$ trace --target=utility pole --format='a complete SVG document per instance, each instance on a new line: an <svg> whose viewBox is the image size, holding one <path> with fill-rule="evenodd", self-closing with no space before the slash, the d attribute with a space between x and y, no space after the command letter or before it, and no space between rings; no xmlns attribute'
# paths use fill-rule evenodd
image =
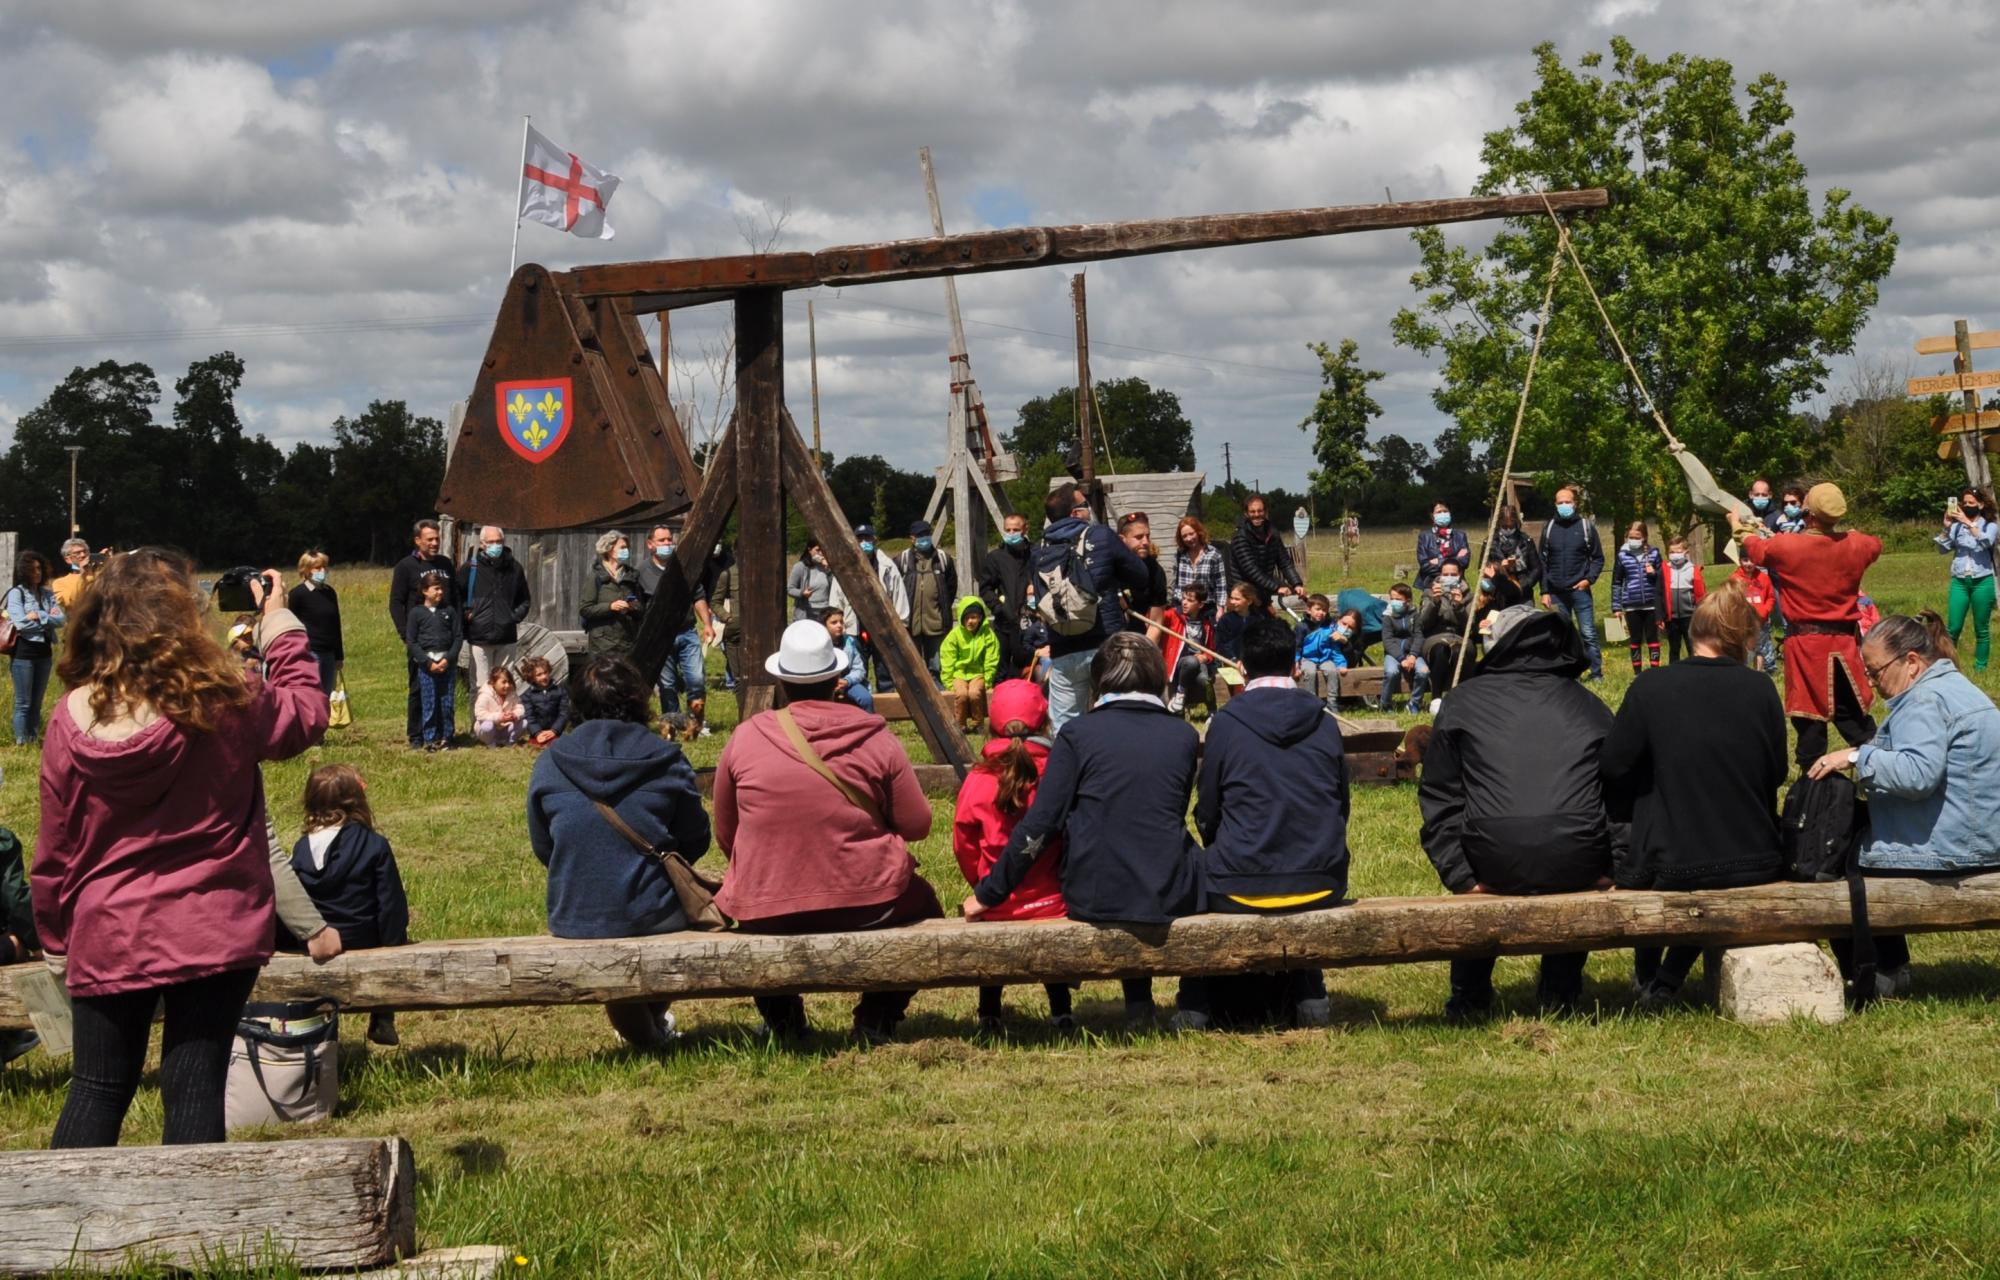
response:
<svg viewBox="0 0 2000 1280"><path fill-rule="evenodd" d="M816 471L822 470L820 400L817 373L816 348L816 326L813 303L809 298L807 302L809 337L809 356L813 438L812 451L813 464Z"/></svg>
<svg viewBox="0 0 2000 1280"><path fill-rule="evenodd" d="M1231 446L1229 442L1224 442L1223 448L1225 467L1225 491L1233 489L1233 474L1231 456Z"/></svg>
<svg viewBox="0 0 2000 1280"><path fill-rule="evenodd" d="M69 498L69 536L74 537L80 532L77 520L77 462L82 446L78 445L65 446L70 463Z"/></svg>
<svg viewBox="0 0 2000 1280"><path fill-rule="evenodd" d="M1081 456L1079 481L1085 489L1093 508L1101 508L1095 470L1092 422L1092 386L1089 363L1087 307L1084 274L1080 272L1070 278L1075 322L1077 362L1077 388L1074 398Z"/></svg>

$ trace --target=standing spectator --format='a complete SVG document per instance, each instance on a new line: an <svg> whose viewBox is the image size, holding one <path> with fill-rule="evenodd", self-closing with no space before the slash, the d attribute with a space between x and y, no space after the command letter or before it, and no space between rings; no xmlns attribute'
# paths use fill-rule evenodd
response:
<svg viewBox="0 0 2000 1280"><path fill-rule="evenodd" d="M390 843L376 830L360 772L346 764L335 764L316 767L308 777L303 795L307 829L292 851L290 865L318 912L339 935L343 952L407 944L409 909L399 869ZM371 1012L367 1033L369 1042L390 1047L399 1044L392 1010L380 1009Z"/></svg>
<svg viewBox="0 0 2000 1280"><path fill-rule="evenodd" d="M1789 771L1784 710L1771 681L1746 666L1758 639L1759 617L1737 588L1724 586L1695 609L1689 630L1692 651L1687 661L1644 674L1628 690L1601 751L1600 769L1612 818L1632 823L1629 857L1615 859L1614 880L1619 888L1670 891L1728 888L1764 883L1780 878L1780 846L1777 798ZM1678 992L1701 948L1679 944L1662 952L1656 947L1635 950L1635 979L1643 1004L1663 1005Z"/></svg>
<svg viewBox="0 0 2000 1280"><path fill-rule="evenodd" d="M48 954L65 957L64 980L74 1006L72 1080L51 1146L70 1148L114 1146L142 1074L154 1011L164 1005L165 1028L159 1069L166 1143L222 1142L224 1090L231 1043L258 970L272 954L276 926L270 852L258 763L297 755L324 736L328 712L300 622L284 608L280 575L266 571L252 585L259 612L257 644L267 661L265 679L250 684L209 633L188 562L171 553L147 547L113 559L80 602L60 672L68 691L53 718L41 765L41 818L31 877L36 929Z"/></svg>
<svg viewBox="0 0 2000 1280"><path fill-rule="evenodd" d="M1140 559L1147 575L1146 585L1129 593L1126 604L1127 617L1125 629L1145 636L1157 644L1164 645L1164 633L1159 627L1169 601L1166 575L1158 560L1157 551L1151 540L1149 516L1143 512L1133 512L1121 517L1118 528L1119 536L1129 550ZM1156 625L1146 625L1147 620Z"/></svg>
<svg viewBox="0 0 2000 1280"><path fill-rule="evenodd" d="M85 572L92 555L88 545L83 539L73 536L63 542L59 552L66 570L50 584L60 605L65 613L72 612L87 581Z"/></svg>
<svg viewBox="0 0 2000 1280"><path fill-rule="evenodd" d="M706 675L705 652L714 632L714 618L709 599L713 576L707 570L714 557L704 562L704 571L692 588L689 625L674 634L666 660L662 664L656 683L662 720L680 712L682 692L686 694L690 736L705 736ZM650 601L659 591L664 574L675 553L675 536L671 527L663 524L652 527L647 540L647 551L636 571L642 600Z"/></svg>
<svg viewBox="0 0 2000 1280"><path fill-rule="evenodd" d="M1285 914L1337 905L1347 889L1349 784L1339 726L1313 697L1303 696L1286 680L1291 644L1284 625L1265 616L1250 623L1245 638L1246 689L1211 722L1202 756L1194 820L1205 850L1199 858L1205 910L1222 913ZM1176 1024L1191 1029L1205 1029L1233 988L1258 987L1258 979L1182 978ZM1298 1026L1326 1026L1331 1016L1321 971L1302 967L1280 973L1285 1011Z"/></svg>
<svg viewBox="0 0 2000 1280"><path fill-rule="evenodd" d="M524 731L533 745L544 746L556 739L567 726L569 720L568 691L553 679L553 668L548 659L532 655L520 663L523 685L520 694Z"/></svg>
<svg viewBox="0 0 2000 1280"><path fill-rule="evenodd" d="M894 559L878 549L875 530L864 523L855 529L858 545L864 557L873 563L879 581L897 619L907 619L910 611L909 600L903 579ZM836 579L829 591L829 610L845 613L845 632L857 643L865 663L872 665L875 691L888 692L894 689L893 679L877 648L854 610L841 583Z"/></svg>
<svg viewBox="0 0 2000 1280"><path fill-rule="evenodd" d="M1527 599L1532 599L1540 593L1543 576L1542 560L1534 539L1528 536L1522 526L1518 509L1511 504L1502 504L1498 511L1496 531L1489 558L1501 559L1524 591Z"/></svg>
<svg viewBox="0 0 2000 1280"><path fill-rule="evenodd" d="M1455 894L1541 894L1574 892L1607 885L1612 853L1610 830L1599 777L1599 754L1613 718L1605 703L1576 684L1586 665L1577 635L1560 617L1523 606L1495 618L1492 647L1475 678L1445 697L1423 760L1418 799L1423 821L1420 838L1445 887ZM1453 959L1446 1016L1456 1022L1483 1018L1492 1011L1494 958ZM1537 1000L1546 1010L1567 1011L1580 1001L1587 951L1542 956Z"/></svg>
<svg viewBox="0 0 2000 1280"><path fill-rule="evenodd" d="M456 582L467 643L471 655L473 688L482 689L488 686L492 670L513 665L519 624L526 619L532 606L526 572L506 545L504 530L494 524L481 527L477 551L460 571Z"/></svg>
<svg viewBox="0 0 2000 1280"><path fill-rule="evenodd" d="M1805 533L1809 528L1807 505L1808 490L1801 482L1787 483L1781 493L1781 507L1765 522L1772 533Z"/></svg>
<svg viewBox="0 0 2000 1280"><path fill-rule="evenodd" d="M41 740L42 709L53 660L54 647L67 615L48 583L48 565L40 554L26 550L17 557L14 580L5 597L5 611L17 637L9 665L14 695L12 730L16 746L30 745Z"/></svg>
<svg viewBox="0 0 2000 1280"><path fill-rule="evenodd" d="M475 739L486 747L503 747L526 741L528 736L524 709L511 670L505 666L494 666L486 684L477 691L473 713Z"/></svg>
<svg viewBox="0 0 2000 1280"><path fill-rule="evenodd" d="M417 521L413 529L413 551L400 560L393 570L388 601L389 613L399 642L406 642L408 614L423 601L422 577L431 571L443 574L448 584L453 581L454 565L439 553L441 539L439 521L425 517ZM408 693L406 720L406 737L411 749L420 748L423 744L419 664L412 660L407 669Z"/></svg>
<svg viewBox="0 0 2000 1280"><path fill-rule="evenodd" d="M1846 742L1855 747L1868 742L1877 730L1869 711L1872 687L1864 679L1859 650L1859 599L1864 572L1881 555L1881 540L1858 531L1836 531L1847 510L1844 495L1837 486L1823 483L1811 489L1807 504L1810 527L1806 533L1769 535L1748 525L1738 531L1745 560L1768 569L1787 610L1784 656L1786 708L1796 731L1796 758L1803 769L1826 752L1828 721L1838 726Z"/></svg>
<svg viewBox="0 0 2000 1280"><path fill-rule="evenodd" d="M297 567L299 581L290 590L287 600L289 609L305 625L310 653L317 663L322 690L330 695L334 692L340 671L344 664L344 649L338 595L328 581L329 556L322 550L309 550L300 556Z"/></svg>
<svg viewBox="0 0 2000 1280"><path fill-rule="evenodd" d="M1418 592L1425 592L1438 577L1446 564L1455 564L1461 576L1468 574L1472 553L1465 532L1452 528L1453 518L1448 504L1440 501L1433 506L1431 527L1418 531L1416 553L1418 566L1415 585Z"/></svg>
<svg viewBox="0 0 2000 1280"><path fill-rule="evenodd" d="M592 568L591 582L579 608L585 630L587 651L593 656L628 656L635 644L643 613L637 577L630 565L631 555L629 540L615 529L601 534L594 543L598 561Z"/></svg>
<svg viewBox="0 0 2000 1280"><path fill-rule="evenodd" d="M1024 626L1031 579L1032 550L1026 535L1026 518L1016 512L1005 516L1000 544L990 549L980 562L977 578L978 592L1001 643L1001 667L1011 675L1018 675L1032 658L1032 649L1024 646Z"/></svg>
<svg viewBox="0 0 2000 1280"><path fill-rule="evenodd" d="M905 586L909 603L906 625L933 678L937 678L939 669L939 647L952 626L951 607L957 596L957 568L946 552L934 545L930 523L921 519L911 524L912 545L896 558L896 565Z"/></svg>
<svg viewBox="0 0 2000 1280"><path fill-rule="evenodd" d="M2000 866L2000 792L1992 783L2000 773L2000 709L1958 669L1943 619L1927 609L1917 616L1889 615L1871 630L1860 656L1872 684L1889 700L1889 713L1871 742L1823 755L1807 771L1815 779L1849 768L1867 804L1868 826L1859 841L1858 866L1872 876L1953 875ZM1902 994L1910 985L1908 944L1904 936L1876 934L1878 995ZM1833 943L1843 970L1853 977L1851 947L1845 939Z"/></svg>
<svg viewBox="0 0 2000 1280"><path fill-rule="evenodd" d="M1679 662L1684 649L1693 654L1690 633L1693 615L1707 594L1701 566L1694 562L1688 540L1681 535L1670 539L1663 586L1664 625L1670 662Z"/></svg>
<svg viewBox="0 0 2000 1280"><path fill-rule="evenodd" d="M1389 601L1384 611L1382 629L1384 679L1379 705L1384 712L1392 710L1392 700L1400 683L1407 683L1409 688L1406 709L1414 714L1423 705L1428 688L1430 669L1421 652L1423 636L1418 625L1413 590L1410 584L1399 582L1391 587Z"/></svg>
<svg viewBox="0 0 2000 1280"><path fill-rule="evenodd" d="M882 719L832 698L837 681L848 668L822 623L799 621L789 625L765 668L786 685L787 706L750 717L731 734L716 770L713 801L716 841L731 862L716 903L746 933L788 935L883 928L942 916L942 908L907 846L930 835L933 815L906 752ZM853 1033L869 1043L887 1041L902 1018L915 991L863 993L854 1011ZM770 1036L794 1041L808 1032L803 999L795 994L755 998Z"/></svg>
<svg viewBox="0 0 2000 1280"><path fill-rule="evenodd" d="M844 658L847 665L842 675L836 680L835 697L872 713L875 709L874 698L867 684L865 667L856 639L846 634L845 617L840 611L829 611L824 623L833 646Z"/></svg>
<svg viewBox="0 0 2000 1280"><path fill-rule="evenodd" d="M984 607L978 596L969 595L957 601L955 627L942 641L939 654L939 674L961 726L976 726L985 719L987 693L998 683L1000 666L1000 641L987 621Z"/></svg>
<svg viewBox="0 0 2000 1280"><path fill-rule="evenodd" d="M410 660L418 665L422 716L422 738L426 751L451 750L455 727L454 700L457 661L463 642L463 625L457 609L448 602L450 575L433 570L422 578L423 600L407 617L406 648Z"/></svg>
<svg viewBox="0 0 2000 1280"><path fill-rule="evenodd" d="M1175 532L1176 555L1173 586L1177 596L1183 593L1190 584L1200 584L1204 590L1203 598L1209 611L1208 622L1213 623L1226 601L1228 590L1227 568L1222 550L1212 544L1203 521L1189 514L1178 522Z"/></svg>
<svg viewBox="0 0 2000 1280"><path fill-rule="evenodd" d="M738 681L736 687L740 703L740 689L743 681L741 620L736 598L740 573L738 564L732 560L721 569L710 592L710 606L715 625L718 629L725 660L725 668L736 672Z"/></svg>
<svg viewBox="0 0 2000 1280"><path fill-rule="evenodd" d="M1664 586L1659 551L1649 545L1647 528L1642 520L1630 524L1613 566L1611 596L1612 616L1622 618L1627 630L1630 659L1635 676L1641 669L1642 643L1653 668L1660 665L1660 645L1658 623L1663 610Z"/></svg>
<svg viewBox="0 0 2000 1280"><path fill-rule="evenodd" d="M1149 579L1144 563L1109 529L1093 522L1087 494L1082 487L1066 482L1053 489L1045 500L1046 528L1034 560L1037 592L1046 589L1057 576L1072 580L1096 593L1098 601L1096 623L1073 634L1063 634L1051 625L1048 691L1052 729L1057 733L1094 701L1091 680L1093 658L1102 642L1123 629L1123 614L1118 595L1119 589L1144 590Z"/></svg>
<svg viewBox="0 0 2000 1280"><path fill-rule="evenodd" d="M1002 853L962 906L964 918L977 920L1006 901L1025 883L1051 840L1065 841L1059 876L1070 917L1084 921L1160 925L1199 910L1196 850L1186 819L1201 743L1194 728L1167 712L1163 699L1167 675L1159 648L1136 634L1112 633L1092 652L1093 682L1103 692L1096 708L1059 730L1033 803L1015 826ZM1123 981L1127 1027L1150 1026L1157 1014L1149 978Z"/></svg>
<svg viewBox="0 0 2000 1280"><path fill-rule="evenodd" d="M824 551L817 538L808 541L788 577L787 594L793 605L792 620L822 621L829 608L832 580Z"/></svg>
<svg viewBox="0 0 2000 1280"><path fill-rule="evenodd" d="M687 929L687 915L660 860L628 838L628 831L655 848L672 850L692 865L707 852L712 834L693 770L678 745L650 731L650 692L637 667L619 655L592 657L575 681L577 726L536 759L529 783L526 808L530 849L548 869L547 911L550 934L570 938L650 937ZM660 1048L676 1038L671 1011L665 1002L628 1001L605 1006L614 1031L635 1048Z"/></svg>
<svg viewBox="0 0 2000 1280"><path fill-rule="evenodd" d="M1269 521L1266 501L1262 495L1254 494L1246 501L1243 519L1232 538L1229 551L1229 570L1232 581L1252 583L1264 604L1284 604L1303 614L1306 591L1289 549Z"/></svg>
<svg viewBox="0 0 2000 1280"><path fill-rule="evenodd" d="M1987 669L1990 657L1990 619L1995 607L1995 546L2000 534L1991 499L1980 490L1968 487L1961 494L1955 507L1947 511L1943 532L1935 539L1941 553L1952 556L1947 628L1953 643L1957 643L1969 614L1975 640L1974 668L1979 672Z"/></svg>
<svg viewBox="0 0 2000 1280"><path fill-rule="evenodd" d="M1760 623L1755 662L1758 670L1768 673L1776 667L1777 659L1773 645L1771 620L1775 595L1768 573L1762 568L1745 560L1739 564L1736 570L1727 581L1741 591L1758 615Z"/></svg>
<svg viewBox="0 0 2000 1280"><path fill-rule="evenodd" d="M1763 523L1775 533L1775 522L1780 512L1774 504L1774 490L1771 480L1761 475L1753 479L1748 491L1748 500L1754 520Z"/></svg>
<svg viewBox="0 0 2000 1280"><path fill-rule="evenodd" d="M1602 679L1603 662L1597 634L1592 587L1604 568L1604 554L1594 522L1579 514L1576 489L1564 485L1555 493L1555 518L1544 525L1538 544L1543 568L1542 606L1553 609L1577 626L1589 664L1588 679Z"/></svg>

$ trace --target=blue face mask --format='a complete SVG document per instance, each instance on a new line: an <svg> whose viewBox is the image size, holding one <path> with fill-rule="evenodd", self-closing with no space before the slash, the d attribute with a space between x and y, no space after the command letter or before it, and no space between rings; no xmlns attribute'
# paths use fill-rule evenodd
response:
<svg viewBox="0 0 2000 1280"><path fill-rule="evenodd" d="M1434 521L1437 526L1441 528L1447 528L1451 526L1452 520L1452 515L1448 512L1434 514Z"/></svg>
<svg viewBox="0 0 2000 1280"><path fill-rule="evenodd" d="M872 555L876 549L876 544L871 541L863 541L859 543L860 549L866 554Z"/></svg>
<svg viewBox="0 0 2000 1280"><path fill-rule="evenodd" d="M1003 542L1009 546L1018 546L1025 542L1025 533L1008 532L1003 534Z"/></svg>
<svg viewBox="0 0 2000 1280"><path fill-rule="evenodd" d="M1560 503L1555 507L1558 518L1566 520L1573 518L1577 512L1573 503Z"/></svg>
<svg viewBox="0 0 2000 1280"><path fill-rule="evenodd" d="M1481 589L1485 591L1491 591L1493 587L1493 580L1489 577L1482 577L1480 584Z"/></svg>
<svg viewBox="0 0 2000 1280"><path fill-rule="evenodd" d="M325 570L314 570L311 574L311 580L317 584L323 584L326 580L327 574Z"/></svg>
<svg viewBox="0 0 2000 1280"><path fill-rule="evenodd" d="M656 559L662 562L670 560L673 556L673 548L671 544L655 546L653 553Z"/></svg>
<svg viewBox="0 0 2000 1280"><path fill-rule="evenodd" d="M505 552L505 548L504 544L488 544L483 549L485 554L488 558L497 559L501 557Z"/></svg>
<svg viewBox="0 0 2000 1280"><path fill-rule="evenodd" d="M1345 640L1349 639L1351 634L1348 628L1336 625L1332 631L1333 637L1338 640Z"/></svg>
<svg viewBox="0 0 2000 1280"><path fill-rule="evenodd" d="M928 537L920 537L915 540L914 545L919 551L929 551L933 549L934 544L932 539Z"/></svg>
<svg viewBox="0 0 2000 1280"><path fill-rule="evenodd" d="M1770 505L1770 498L1766 496L1757 496L1750 499L1751 506L1757 511L1761 512L1767 510Z"/></svg>
<svg viewBox="0 0 2000 1280"><path fill-rule="evenodd" d="M1393 599L1387 603L1386 611L1393 616L1400 615L1405 611L1406 605L1401 599Z"/></svg>
<svg viewBox="0 0 2000 1280"><path fill-rule="evenodd" d="M629 547L618 547L615 553L615 560L621 564L629 562L631 553Z"/></svg>
<svg viewBox="0 0 2000 1280"><path fill-rule="evenodd" d="M1797 503L1786 503L1784 507L1784 513L1787 517L1796 518L1802 514L1802 509Z"/></svg>

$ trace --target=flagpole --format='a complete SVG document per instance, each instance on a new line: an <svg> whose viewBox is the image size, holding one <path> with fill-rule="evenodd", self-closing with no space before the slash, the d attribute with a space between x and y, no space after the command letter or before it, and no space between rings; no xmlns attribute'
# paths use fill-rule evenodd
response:
<svg viewBox="0 0 2000 1280"><path fill-rule="evenodd" d="M524 113L520 168L517 178L516 218L514 223L508 280L510 281L517 267L520 220L520 206L525 183L526 159L529 135L529 116Z"/></svg>

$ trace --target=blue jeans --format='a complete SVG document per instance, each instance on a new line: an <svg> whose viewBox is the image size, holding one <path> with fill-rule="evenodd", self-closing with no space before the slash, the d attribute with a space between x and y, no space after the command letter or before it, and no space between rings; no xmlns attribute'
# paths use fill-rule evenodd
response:
<svg viewBox="0 0 2000 1280"><path fill-rule="evenodd" d="M1603 677L1603 661L1595 626L1594 603L1590 590L1559 589L1548 591L1555 611L1579 627L1593 678Z"/></svg>
<svg viewBox="0 0 2000 1280"><path fill-rule="evenodd" d="M329 653L312 649L311 655L317 664L322 691L330 695L335 689L338 676L338 661Z"/></svg>
<svg viewBox="0 0 2000 1280"><path fill-rule="evenodd" d="M874 697L865 684L849 684L841 695L848 701L862 710L873 713L875 709Z"/></svg>
<svg viewBox="0 0 2000 1280"><path fill-rule="evenodd" d="M16 657L11 660L11 675L14 692L12 730L15 744L22 745L37 741L41 736L42 707L52 665L52 656L26 659Z"/></svg>
<svg viewBox="0 0 2000 1280"><path fill-rule="evenodd" d="M1385 711L1390 710L1393 697L1404 677L1399 658L1385 656L1383 664L1384 679L1379 702L1380 708ZM1407 707L1412 712L1416 711L1423 702L1428 689L1429 667L1421 657L1416 657L1414 668L1409 675L1409 691Z"/></svg>
<svg viewBox="0 0 2000 1280"><path fill-rule="evenodd" d="M1065 723L1088 710L1093 699L1093 690L1090 667L1096 650L1085 650L1052 659L1048 679L1048 696L1052 737Z"/></svg>
<svg viewBox="0 0 2000 1280"><path fill-rule="evenodd" d="M678 712L680 708L680 695L684 691L689 701L705 700L705 660L699 630L691 628L675 636L668 656L659 673L657 685L662 715Z"/></svg>
<svg viewBox="0 0 2000 1280"><path fill-rule="evenodd" d="M435 742L448 743L453 736L454 726L454 698L455 672L433 673L426 667L418 671L418 685L420 698L422 739L425 743Z"/></svg>

